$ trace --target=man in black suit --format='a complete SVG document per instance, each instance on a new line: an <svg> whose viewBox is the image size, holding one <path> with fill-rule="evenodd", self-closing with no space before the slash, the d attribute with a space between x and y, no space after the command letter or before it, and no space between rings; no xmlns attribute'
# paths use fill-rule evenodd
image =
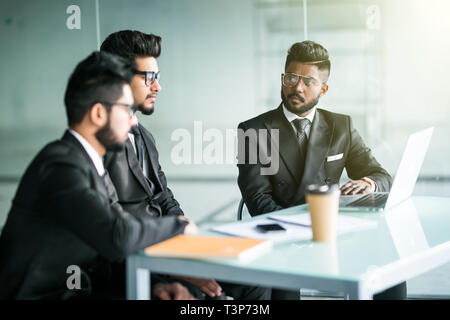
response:
<svg viewBox="0 0 450 320"><path fill-rule="evenodd" d="M330 62L327 50L319 44L308 40L291 46L285 64L285 73L281 75L281 94L282 102L279 107L239 124L239 131L246 135L238 134L239 140L238 165L239 172L238 183L244 200L249 212L253 216L305 203L305 187L310 184L337 184L345 167L351 180L341 187L341 194L369 193L376 191L389 191L392 181L391 177L381 166L373 156L354 127L349 116L330 112L315 107L320 98L325 95L328 89L327 81L330 73ZM392 290L401 293L395 297L404 297L407 285L403 284ZM257 134L261 129L268 132L267 136ZM260 152L270 148L270 153ZM268 160L274 160L269 165ZM252 157L257 160L251 162Z"/></svg>
<svg viewBox="0 0 450 320"><path fill-rule="evenodd" d="M130 85L135 66L127 60L104 52L95 52L77 65L69 80L65 96L65 102L69 128L60 139L45 146L32 161L21 180L0 239L0 299L58 299L81 298L125 298L123 263L126 256L153 244L178 234L195 232L196 226L186 219L173 216L157 219L145 214L131 215L118 204L117 195L107 172L104 168L102 158L107 150L120 150L128 136L128 131L136 122L132 91ZM169 295L178 298L193 298L180 284L163 282L155 285L153 291L159 297L165 299Z"/></svg>
<svg viewBox="0 0 450 320"><path fill-rule="evenodd" d="M184 214L173 194L167 185L167 181L158 159L158 153L153 136L144 126L140 125L133 127L125 144L125 149L121 152L107 154L105 162L119 197L119 201L130 213L147 214L157 217ZM161 90L157 60L161 51L161 37L151 34L147 34L137 31L125 30L113 33L106 38L101 46L101 50L121 56L135 62L137 66L137 72L131 84L135 101L143 115L152 115L157 95ZM222 296L223 291L238 299L267 299L269 292L262 288L233 285L224 283L219 284L213 279L205 279L190 277L176 277L196 293L200 289L202 293L210 297L215 298Z"/></svg>
<svg viewBox="0 0 450 320"><path fill-rule="evenodd" d="M122 206L132 212L146 212L151 215L157 217L169 215L184 215L172 192L167 186L166 177L160 166L158 152L152 134L140 124L132 127L125 144L123 152L107 153L105 163L115 186ZM149 115L153 113L156 98L161 89L159 82L159 71L156 59L159 57L161 49L161 38L157 36L144 34L137 31L121 31L109 35L102 44L101 50L124 57L136 63L137 69L132 81L131 86L135 101L138 106L138 111L145 115Z"/></svg>

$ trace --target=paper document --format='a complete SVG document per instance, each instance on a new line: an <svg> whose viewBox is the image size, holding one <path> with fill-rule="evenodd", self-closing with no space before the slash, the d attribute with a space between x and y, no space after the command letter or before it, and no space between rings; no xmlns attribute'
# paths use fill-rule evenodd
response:
<svg viewBox="0 0 450 320"><path fill-rule="evenodd" d="M213 231L235 236L259 239L268 239L276 242L280 242L300 240L312 240L312 234L311 223L309 213L300 213L302 214L282 215L273 215L267 218L253 219L246 221L230 223L218 226L211 229ZM377 227L377 222L365 219L352 217L343 215L338 215L337 224L337 235L358 230ZM257 229L255 225L262 224L267 224L274 223L274 220L287 230L283 232L262 232Z"/></svg>
<svg viewBox="0 0 450 320"><path fill-rule="evenodd" d="M312 238L312 232L310 227L306 227L289 223L279 222L280 225L286 229L286 231L280 232L262 232L257 229L255 225L262 224L269 224L274 223L274 221L266 218L260 219L251 219L248 221L229 223L212 228L213 231L235 236L259 239L267 239L279 242L297 240L308 240Z"/></svg>
<svg viewBox="0 0 450 320"><path fill-rule="evenodd" d="M360 229L367 228L372 228L377 226L377 222L365 219L352 217L339 214L337 221L337 234L353 231ZM311 227L311 221L309 213L300 213L302 214L286 215L274 215L269 217L269 219L301 226Z"/></svg>

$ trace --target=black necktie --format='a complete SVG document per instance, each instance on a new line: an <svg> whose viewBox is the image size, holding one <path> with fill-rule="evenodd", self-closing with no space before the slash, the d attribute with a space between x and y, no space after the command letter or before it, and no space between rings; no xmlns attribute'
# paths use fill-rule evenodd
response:
<svg viewBox="0 0 450 320"><path fill-rule="evenodd" d="M102 178L105 185L108 196L112 204L118 201L118 196L116 190L110 177L107 170L105 170L105 172Z"/></svg>
<svg viewBox="0 0 450 320"><path fill-rule="evenodd" d="M143 165L145 152L145 149L141 133L139 129L139 126L133 126L130 131L134 136L135 143L136 149L136 153L139 164L142 169L143 169Z"/></svg>
<svg viewBox="0 0 450 320"><path fill-rule="evenodd" d="M306 133L307 128L310 126L310 121L307 119L300 119L298 118L292 121L297 131L297 138L299 142L301 154L300 172L302 172L302 176L305 166L306 155L307 149L307 143L308 141Z"/></svg>
<svg viewBox="0 0 450 320"><path fill-rule="evenodd" d="M306 129L310 126L310 122L309 120L305 118L303 119L298 119L298 118L292 121L297 131L297 137L299 141L299 143L302 147L304 144L305 148L307 144L307 140Z"/></svg>

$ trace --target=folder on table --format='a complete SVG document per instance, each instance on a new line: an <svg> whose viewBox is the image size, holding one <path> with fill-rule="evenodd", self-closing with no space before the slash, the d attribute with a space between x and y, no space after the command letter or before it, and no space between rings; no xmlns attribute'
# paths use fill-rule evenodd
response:
<svg viewBox="0 0 450 320"><path fill-rule="evenodd" d="M151 256L196 259L235 259L242 262L247 262L268 251L272 248L272 241L256 239L234 237L212 236L199 236L179 235L164 241L156 244L145 249L146 255Z"/></svg>

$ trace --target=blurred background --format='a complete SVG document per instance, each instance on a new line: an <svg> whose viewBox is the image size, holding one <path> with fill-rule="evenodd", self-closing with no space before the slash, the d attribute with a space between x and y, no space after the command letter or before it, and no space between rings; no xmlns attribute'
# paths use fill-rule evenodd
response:
<svg viewBox="0 0 450 320"><path fill-rule="evenodd" d="M319 101L319 107L352 116L355 126L382 165L394 176L409 134L432 125L436 128L414 194L450 196L450 111L450 92L447 88L447 73L450 68L450 41L444 36L450 32L450 20L445 16L450 9L450 2L446 0L191 0L37 0L0 0L0 228L4 223L20 177L35 154L48 142L60 137L67 126L63 100L67 79L77 63L98 47L110 33L127 28L161 35L163 48L159 63L162 91L158 96L155 113L149 117L140 116L140 120L155 136L162 166L170 187L187 215L203 227L219 221L235 221L240 194L236 181L238 171L233 161L236 148L234 132L240 122L278 106L280 102L280 75L283 71L287 51L292 44L307 39L318 42L328 49L332 65L328 93ZM450 265L445 266L408 282L409 295L426 294L432 297L450 295L450 283L440 281L450 273ZM184 154L183 162L175 150L187 138L193 150ZM212 145L222 147L211 153ZM177 132L183 132L183 140Z"/></svg>

